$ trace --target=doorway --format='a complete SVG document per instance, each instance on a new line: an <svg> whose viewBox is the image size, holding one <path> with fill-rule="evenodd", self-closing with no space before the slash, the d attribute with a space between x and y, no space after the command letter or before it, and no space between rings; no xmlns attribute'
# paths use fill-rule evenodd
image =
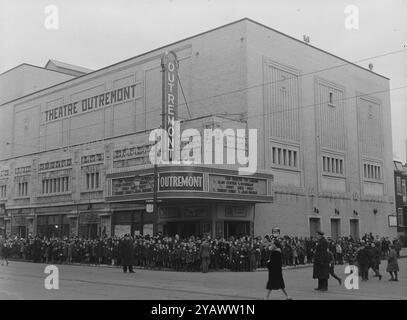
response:
<svg viewBox="0 0 407 320"><path fill-rule="evenodd" d="M310 233L310 237L314 237L318 234L316 233L321 230L321 227L320 218L310 218L309 221Z"/></svg>
<svg viewBox="0 0 407 320"><path fill-rule="evenodd" d="M199 221L184 221L182 222L169 222L164 225L164 234L168 235L169 236L175 236L177 233L181 239L189 237L193 235L196 236L200 235L200 225Z"/></svg>
<svg viewBox="0 0 407 320"><path fill-rule="evenodd" d="M238 237L250 235L250 222L246 221L225 221L224 224L224 235L226 239L230 239L228 238L232 236L234 237Z"/></svg>
<svg viewBox="0 0 407 320"><path fill-rule="evenodd" d="M350 222L350 235L354 240L358 240L359 238L359 220L357 219L351 219Z"/></svg>
<svg viewBox="0 0 407 320"><path fill-rule="evenodd" d="M336 241L340 238L341 234L340 227L340 219L331 219L331 236L332 240Z"/></svg>

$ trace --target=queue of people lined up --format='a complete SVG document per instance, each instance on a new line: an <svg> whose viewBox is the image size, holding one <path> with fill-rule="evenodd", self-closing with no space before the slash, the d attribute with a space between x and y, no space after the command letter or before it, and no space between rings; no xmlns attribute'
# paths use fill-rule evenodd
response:
<svg viewBox="0 0 407 320"><path fill-rule="evenodd" d="M202 271L202 262L208 260L206 269L216 270L253 271L259 268L266 268L268 259L270 254L269 245L273 237L269 236L261 237L253 237L247 236L213 239L208 236L196 237L192 236L182 240L178 235L171 237L161 235L153 236L134 236L126 235L126 237L105 237L98 239L85 239L77 237L65 238L45 238L35 237L21 238L16 236L0 239L0 253L3 259L11 258L43 263L53 263L68 264L72 263L120 265L125 261L127 265L153 269L171 269L179 271ZM345 263L366 265L362 259L385 259L388 255L391 244L395 245L396 250L399 254L401 246L399 241L375 237L371 234L367 234L359 240L355 240L350 237L343 237L335 241L328 239L328 245L335 264L341 264ZM277 238L281 245L282 266L294 266L306 264L313 262L317 242L317 238L304 238L284 236ZM359 249L367 243L374 245L374 253L360 254Z"/></svg>

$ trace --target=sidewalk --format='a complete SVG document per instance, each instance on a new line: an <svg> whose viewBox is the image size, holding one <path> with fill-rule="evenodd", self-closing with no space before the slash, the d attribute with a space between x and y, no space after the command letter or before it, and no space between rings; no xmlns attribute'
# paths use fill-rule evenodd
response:
<svg viewBox="0 0 407 320"><path fill-rule="evenodd" d="M100 264L99 265L84 263L72 263L68 264L62 264L64 265L81 266L98 267L117 268L121 268L121 266L114 265ZM290 266L285 266L281 269L285 270L296 269L301 269L305 268L312 267L312 264L302 264L304 265ZM146 268L139 266L133 266L134 269L143 269L155 271L175 271L172 269L167 268L155 269ZM403 248L400 253L400 258L398 259L407 258L407 248ZM228 269L224 269L220 270L216 270L216 272L230 272L230 270ZM259 268L254 271L267 271L267 268ZM25 260L15 259L9 259L9 261L23 261ZM197 271L188 271L191 272L199 272ZM386 260L382 260L382 262L384 261Z"/></svg>

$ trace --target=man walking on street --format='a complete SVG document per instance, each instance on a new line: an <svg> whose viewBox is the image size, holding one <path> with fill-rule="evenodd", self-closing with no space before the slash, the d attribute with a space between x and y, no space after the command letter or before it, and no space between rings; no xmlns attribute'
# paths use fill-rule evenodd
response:
<svg viewBox="0 0 407 320"><path fill-rule="evenodd" d="M327 291L328 287L329 271L329 265L328 242L324 237L324 233L318 230L317 235L317 240L318 240L315 251L314 255L313 272L313 278L318 280L318 287L314 290L323 291Z"/></svg>

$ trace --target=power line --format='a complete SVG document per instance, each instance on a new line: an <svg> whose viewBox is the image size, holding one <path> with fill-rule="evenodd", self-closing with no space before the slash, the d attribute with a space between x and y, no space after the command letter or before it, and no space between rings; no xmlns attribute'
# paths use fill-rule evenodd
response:
<svg viewBox="0 0 407 320"><path fill-rule="evenodd" d="M275 81L267 82L239 89L221 93L220 94L206 97L190 101L191 103L203 101L208 99L215 98L226 95L244 91L262 86L269 84L273 84L281 82L292 79L297 79L307 75L315 74L321 72L349 65L351 64L348 62L342 64L302 74L289 78ZM354 62L355 63L367 60L370 60L402 52L406 52L407 50L402 49L402 50L393 51L378 55L367 58L361 59ZM102 125L99 121L98 123L83 126L72 129L62 130L60 134L63 135L64 133L82 129L88 127L90 127ZM186 99L184 93L181 82L180 82L180 86L184 97L184 103L178 105L178 107L185 105L187 106L188 113L191 119L190 110ZM106 123L119 121L121 119L129 118L129 115L109 120L103 122L103 126ZM144 115L161 110L161 105L160 108L154 108L148 111L143 112L140 116ZM54 136L60 133L51 133L53 134L39 136L36 140L50 136ZM285 112L297 109L293 108L279 111L274 111L274 113L281 112ZM379 92L383 92L390 91L400 89L405 87L391 89L382 91ZM267 113L256 115L251 117L263 116L272 113ZM370 94L379 93L377 92L372 92ZM137 131L128 134L137 133ZM12 143L16 145L18 143Z"/></svg>
<svg viewBox="0 0 407 320"><path fill-rule="evenodd" d="M320 102L307 105L302 105L297 107L284 109L285 110L280 110L248 116L244 119L262 117L279 113L289 112L295 110L303 109L325 104L326 104L330 101L323 101L325 102ZM361 94L353 96L333 100L333 102L345 101L356 98L364 97L368 97L373 94L383 93L407 88L407 85L406 85L386 90L382 90L370 92L365 94ZM147 130L130 132L122 135L131 135L151 131L149 129L145 129ZM88 127L93 126L100 125L100 122L95 124L76 128L71 130L77 130ZM229 120L218 121L218 123L225 123L234 121L238 121L234 119L227 119ZM115 138L115 136L105 138L97 139L95 140L100 141L104 141L103 140ZM92 142L85 142L77 144L78 145L88 144ZM60 149L69 148L69 146L65 146L58 148ZM36 138L36 140L48 136L46 135ZM28 147L33 145L25 145L19 144L22 146L26 146ZM108 121L116 121L119 119L113 119ZM17 143L9 143L11 144L20 145ZM43 150L45 151L40 152L47 152L47 150ZM150 129L152 130L156 129L154 128ZM50 134L51 136L56 134ZM188 119L182 119L185 120L190 120ZM66 133L69 129L65 131Z"/></svg>

